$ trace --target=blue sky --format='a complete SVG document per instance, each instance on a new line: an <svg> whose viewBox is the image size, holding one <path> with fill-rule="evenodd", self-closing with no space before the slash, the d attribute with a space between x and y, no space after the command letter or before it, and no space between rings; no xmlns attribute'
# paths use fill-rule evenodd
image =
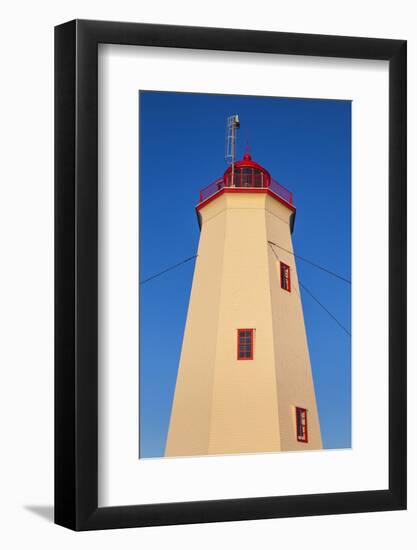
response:
<svg viewBox="0 0 417 550"><path fill-rule="evenodd" d="M140 123L140 281L196 253L199 239L199 231L195 210L200 190L222 175L227 166L224 160L225 121L228 115L238 112L242 128L238 131L237 158L241 158L248 144L253 159L269 170L273 177L292 192L297 212L293 240L294 252L351 280L351 101L274 98L145 91L139 93ZM194 265L193 261L140 286L140 458L163 456L191 287ZM302 300L324 448L345 448L351 446L351 339L303 289ZM351 286L297 259L298 279L314 294L350 332L351 314Z"/></svg>

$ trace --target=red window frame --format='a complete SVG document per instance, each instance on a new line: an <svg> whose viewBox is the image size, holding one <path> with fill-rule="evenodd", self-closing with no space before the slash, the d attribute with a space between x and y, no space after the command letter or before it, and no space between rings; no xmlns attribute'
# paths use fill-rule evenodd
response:
<svg viewBox="0 0 417 550"><path fill-rule="evenodd" d="M307 413L307 409L299 407L295 407L296 421L296 436L298 442L308 443L308 426Z"/></svg>
<svg viewBox="0 0 417 550"><path fill-rule="evenodd" d="M280 276L281 288L289 292L291 292L291 279L290 266L284 263L285 262L280 262Z"/></svg>
<svg viewBox="0 0 417 550"><path fill-rule="evenodd" d="M254 356L254 328L242 328L237 330L237 360L253 360ZM248 354L249 352L249 356L245 356Z"/></svg>

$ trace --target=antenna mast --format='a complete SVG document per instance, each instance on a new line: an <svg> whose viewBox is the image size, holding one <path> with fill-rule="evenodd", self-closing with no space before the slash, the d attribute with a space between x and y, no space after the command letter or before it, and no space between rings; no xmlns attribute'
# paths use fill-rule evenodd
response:
<svg viewBox="0 0 417 550"><path fill-rule="evenodd" d="M234 166L236 158L236 131L240 126L239 115L235 114L227 117L226 140L225 155L225 159L227 163L232 165L232 188L234 185Z"/></svg>

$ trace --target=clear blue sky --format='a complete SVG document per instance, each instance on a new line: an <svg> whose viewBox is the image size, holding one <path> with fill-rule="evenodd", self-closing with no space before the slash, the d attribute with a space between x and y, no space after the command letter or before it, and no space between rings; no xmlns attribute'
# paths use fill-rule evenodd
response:
<svg viewBox="0 0 417 550"><path fill-rule="evenodd" d="M222 175L226 167L224 159L225 122L228 114L239 113L242 128L238 131L237 159L241 158L248 142L253 159L269 170L273 177L293 192L297 212L293 241L296 253L351 279L351 101L295 99L157 92L140 92L140 280L144 279L196 253L199 239L199 230L195 211L200 189ZM140 457L163 456L174 390L194 266L192 261L140 287ZM302 300L323 439L324 448L342 448L351 446L351 339L303 289ZM297 259L298 278L335 316L350 332L351 314L351 290L349 285Z"/></svg>

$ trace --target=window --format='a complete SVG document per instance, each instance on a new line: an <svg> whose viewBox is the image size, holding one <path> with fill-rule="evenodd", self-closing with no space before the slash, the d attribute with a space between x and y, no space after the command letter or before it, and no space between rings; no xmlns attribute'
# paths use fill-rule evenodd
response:
<svg viewBox="0 0 417 550"><path fill-rule="evenodd" d="M236 167L233 174L233 183L234 187L253 188L251 187L260 188L269 187L269 181L268 176L258 169L250 167ZM225 177L225 186L228 187L232 186L232 172L228 172Z"/></svg>
<svg viewBox="0 0 417 550"><path fill-rule="evenodd" d="M254 329L238 329L237 333L237 360L253 360L253 337Z"/></svg>
<svg viewBox="0 0 417 550"><path fill-rule="evenodd" d="M281 284L281 288L290 292L291 290L290 271L290 267L282 262L280 262L280 272Z"/></svg>
<svg viewBox="0 0 417 550"><path fill-rule="evenodd" d="M234 177L234 183L236 187L252 187L252 179L253 169L251 168L244 167L242 168L238 168L235 170Z"/></svg>
<svg viewBox="0 0 417 550"><path fill-rule="evenodd" d="M297 441L302 442L308 442L307 414L307 410L303 408L296 407L296 427Z"/></svg>

